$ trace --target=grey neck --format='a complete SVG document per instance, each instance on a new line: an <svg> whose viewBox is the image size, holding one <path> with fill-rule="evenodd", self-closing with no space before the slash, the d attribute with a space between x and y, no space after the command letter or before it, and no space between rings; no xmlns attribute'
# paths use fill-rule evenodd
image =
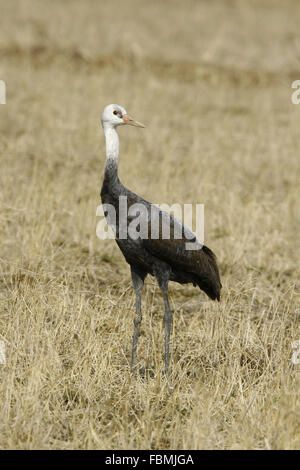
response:
<svg viewBox="0 0 300 470"><path fill-rule="evenodd" d="M113 179L118 178L118 168L119 146L119 139L116 128L108 125L104 125L104 131L106 143L106 159L105 174L105 178Z"/></svg>

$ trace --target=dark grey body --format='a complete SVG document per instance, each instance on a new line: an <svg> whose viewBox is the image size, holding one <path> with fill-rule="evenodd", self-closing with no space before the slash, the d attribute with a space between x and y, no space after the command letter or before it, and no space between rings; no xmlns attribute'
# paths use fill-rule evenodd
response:
<svg viewBox="0 0 300 470"><path fill-rule="evenodd" d="M115 208L117 217L115 229L116 241L131 269L133 284L137 297L135 328L133 340L132 365L134 364L141 317L141 293L145 277L150 274L156 277L164 298L166 312L164 318L166 326L166 372L169 364L169 348L170 326L172 319L172 314L169 307L167 292L169 280L183 284L190 283L197 285L212 299L220 300L221 283L215 256L211 250L205 246L198 244L199 250L186 250L186 242L191 242L190 236L194 237L193 241L197 243L195 237L176 219L124 187L119 180L117 165L113 162L106 166L101 193L102 204L112 204ZM171 239L163 239L160 229L159 239L153 239L149 236L146 240L141 238L135 240L131 238L119 239L119 196L126 196L128 208L136 203L142 204L147 208L149 229L149 235L151 231L150 210L158 217L170 219L171 227ZM173 235L175 229L184 231L182 239L175 239ZM127 224L131 222L131 217L127 217ZM186 238L187 233L189 238Z"/></svg>

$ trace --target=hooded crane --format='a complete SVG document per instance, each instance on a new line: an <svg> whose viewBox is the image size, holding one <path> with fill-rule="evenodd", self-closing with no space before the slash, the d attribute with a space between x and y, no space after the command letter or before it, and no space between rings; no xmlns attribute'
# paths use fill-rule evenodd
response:
<svg viewBox="0 0 300 470"><path fill-rule="evenodd" d="M134 319L134 328L132 346L131 367L134 368L138 340L142 318L141 309L141 298L145 277L149 274L155 277L163 296L165 309L164 319L165 331L165 373L168 372L170 356L169 351L170 332L172 321L172 314L168 299L168 284L170 280L182 284L191 283L201 289L213 300L220 300L221 283L215 255L210 249L199 243L192 232L173 216L155 206L129 190L120 182L118 174L119 140L117 130L118 126L129 125L139 127L146 127L128 115L123 107L115 104L111 104L105 107L101 120L106 140L106 163L101 193L101 197L105 215L108 223L113 229L116 241L127 262L130 266L133 286L136 294L136 315ZM125 230L134 219L130 209L137 204L139 208L139 230L141 225L148 227L147 233L152 235L151 229L158 221L158 234L154 236L135 236ZM170 225L170 237L163 237L163 222ZM193 242L197 248L191 250L186 248L186 242ZM125 211L120 209L120 200L124 204L125 200ZM110 215L111 206L115 212L115 218ZM182 237L177 237L179 232Z"/></svg>

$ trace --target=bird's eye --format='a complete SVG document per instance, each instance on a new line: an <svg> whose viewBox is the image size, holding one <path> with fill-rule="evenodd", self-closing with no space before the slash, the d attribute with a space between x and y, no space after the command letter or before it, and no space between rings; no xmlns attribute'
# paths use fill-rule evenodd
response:
<svg viewBox="0 0 300 470"><path fill-rule="evenodd" d="M115 109L113 112L114 115L117 115L118 113L117 109L116 111Z"/></svg>

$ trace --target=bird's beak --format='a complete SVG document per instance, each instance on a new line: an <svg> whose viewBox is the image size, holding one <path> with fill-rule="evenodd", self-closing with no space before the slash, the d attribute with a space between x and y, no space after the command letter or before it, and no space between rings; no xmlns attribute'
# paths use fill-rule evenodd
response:
<svg viewBox="0 0 300 470"><path fill-rule="evenodd" d="M143 124L139 122L134 120L132 117L127 114L124 114L122 118L124 123L125 124L137 127L145 128L146 126Z"/></svg>

